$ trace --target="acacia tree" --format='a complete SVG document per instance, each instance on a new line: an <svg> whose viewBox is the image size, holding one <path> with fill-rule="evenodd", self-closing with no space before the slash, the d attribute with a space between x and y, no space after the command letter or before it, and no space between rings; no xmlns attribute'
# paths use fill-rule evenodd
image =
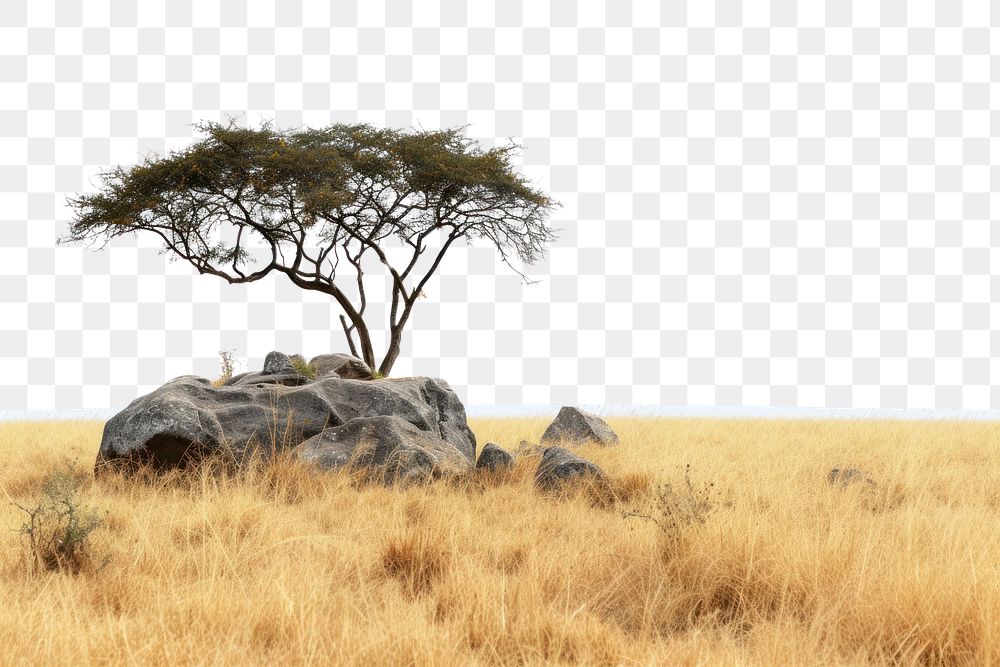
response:
<svg viewBox="0 0 1000 667"><path fill-rule="evenodd" d="M459 128L432 131L383 129L366 124L335 124L325 128L279 131L267 122L260 128L246 128L207 121L195 127L207 136L188 148L126 168L121 166L102 173L99 192L69 198L74 214L69 233L62 241L104 241L131 233L148 232L158 235L166 251L188 262L201 273L217 276L232 284L254 282L273 272L282 273L298 287L330 295L344 313L339 317L351 352L386 376L398 357L404 328L419 297L447 251L460 239L482 239L496 246L500 260L524 277L509 261L514 257L528 265L540 258L554 237L546 219L557 203L518 174L511 161L518 147L514 144L483 150ZM368 303L363 276L373 257L387 271L391 289L388 348L378 364L365 316Z"/></svg>

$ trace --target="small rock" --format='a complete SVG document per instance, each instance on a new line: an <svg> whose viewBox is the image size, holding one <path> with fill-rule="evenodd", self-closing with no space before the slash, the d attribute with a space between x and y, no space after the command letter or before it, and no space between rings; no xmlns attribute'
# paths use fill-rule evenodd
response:
<svg viewBox="0 0 1000 667"><path fill-rule="evenodd" d="M492 471L496 471L513 468L514 463L514 458L511 454L494 443L490 442L485 445L480 454L476 466L477 469Z"/></svg>
<svg viewBox="0 0 1000 667"><path fill-rule="evenodd" d="M271 351L266 355L262 372L263 374L272 375L291 373L296 373L296 370L290 358L286 355L278 351Z"/></svg>
<svg viewBox="0 0 1000 667"><path fill-rule="evenodd" d="M606 446L617 445L619 441L617 434L603 420L596 416L573 407L563 406L555 419L546 430L541 439L541 444L562 442L574 444L595 443Z"/></svg>
<svg viewBox="0 0 1000 667"><path fill-rule="evenodd" d="M373 371L364 361L348 354L335 353L316 356L309 362L316 374L317 379L332 373L344 379L372 380L373 376Z"/></svg>
<svg viewBox="0 0 1000 667"><path fill-rule="evenodd" d="M589 476L598 479L604 479L605 475L602 469L595 464L562 447L553 446L545 449L536 471L535 483L541 490L551 490L559 487L565 482Z"/></svg>
<svg viewBox="0 0 1000 667"><path fill-rule="evenodd" d="M872 487L876 486L876 482L864 471L856 468L832 468L827 475L827 480L830 485L839 485L843 488L853 484L858 484L862 483Z"/></svg>
<svg viewBox="0 0 1000 667"><path fill-rule="evenodd" d="M526 440L521 440L516 451L516 455L525 457L532 456L541 456L546 448Z"/></svg>

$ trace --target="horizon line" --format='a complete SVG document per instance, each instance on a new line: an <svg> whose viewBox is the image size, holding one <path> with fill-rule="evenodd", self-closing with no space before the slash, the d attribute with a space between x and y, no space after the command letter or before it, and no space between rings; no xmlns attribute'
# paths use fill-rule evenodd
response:
<svg viewBox="0 0 1000 667"><path fill-rule="evenodd" d="M979 421L1000 421L1000 410L936 409L833 408L825 407L722 406L607 405L606 405L580 404L574 406L604 417L753 419L899 420L916 421L940 420ZM0 422L35 421L106 420L123 410L125 406L117 409L46 409L0 410ZM466 417L475 418L555 417L562 406L555 404L531 405L465 405Z"/></svg>

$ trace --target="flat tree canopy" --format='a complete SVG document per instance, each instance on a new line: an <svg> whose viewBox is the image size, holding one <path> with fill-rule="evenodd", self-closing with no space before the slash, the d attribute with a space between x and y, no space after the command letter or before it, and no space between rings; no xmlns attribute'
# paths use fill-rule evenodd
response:
<svg viewBox="0 0 1000 667"><path fill-rule="evenodd" d="M368 124L337 124L318 129L276 130L267 122L259 130L209 121L195 126L207 136L186 149L102 173L100 191L68 199L75 215L66 241L102 241L143 230L160 236L165 250L187 261L201 273L214 275L233 283L255 282L272 272L283 273L297 286L331 295L343 312L340 318L351 352L387 376L399 353L402 333L414 306L448 249L459 239L483 239L495 246L504 264L515 257L527 265L539 259L554 237L546 221L557 203L518 174L511 161L518 147L513 144L484 150L460 128L440 130L402 130L378 128ZM391 280L388 348L381 362L377 362L365 316L367 304L363 274L375 258ZM353 286L344 291L345 279Z"/></svg>

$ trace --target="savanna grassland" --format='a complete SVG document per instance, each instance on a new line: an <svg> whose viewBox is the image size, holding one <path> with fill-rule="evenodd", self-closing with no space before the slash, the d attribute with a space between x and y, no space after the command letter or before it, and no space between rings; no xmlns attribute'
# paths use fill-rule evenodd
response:
<svg viewBox="0 0 1000 667"><path fill-rule="evenodd" d="M608 471L612 481L556 496L540 495L531 484L536 459L523 457L512 475L388 489L344 474L309 474L285 459L237 472L213 466L146 481L90 474L103 426L98 422L0 424L0 664L542 664L999 664L1000 654L1000 425L970 422L611 419L623 442L616 448L583 447L582 453ZM33 506L55 474L72 479L81 505L96 508L103 516L72 567L48 568L31 558L19 529ZM479 440L513 448L521 438L536 442L548 420L480 420L471 420ZM879 483L832 487L825 480L830 467L862 467Z"/></svg>

